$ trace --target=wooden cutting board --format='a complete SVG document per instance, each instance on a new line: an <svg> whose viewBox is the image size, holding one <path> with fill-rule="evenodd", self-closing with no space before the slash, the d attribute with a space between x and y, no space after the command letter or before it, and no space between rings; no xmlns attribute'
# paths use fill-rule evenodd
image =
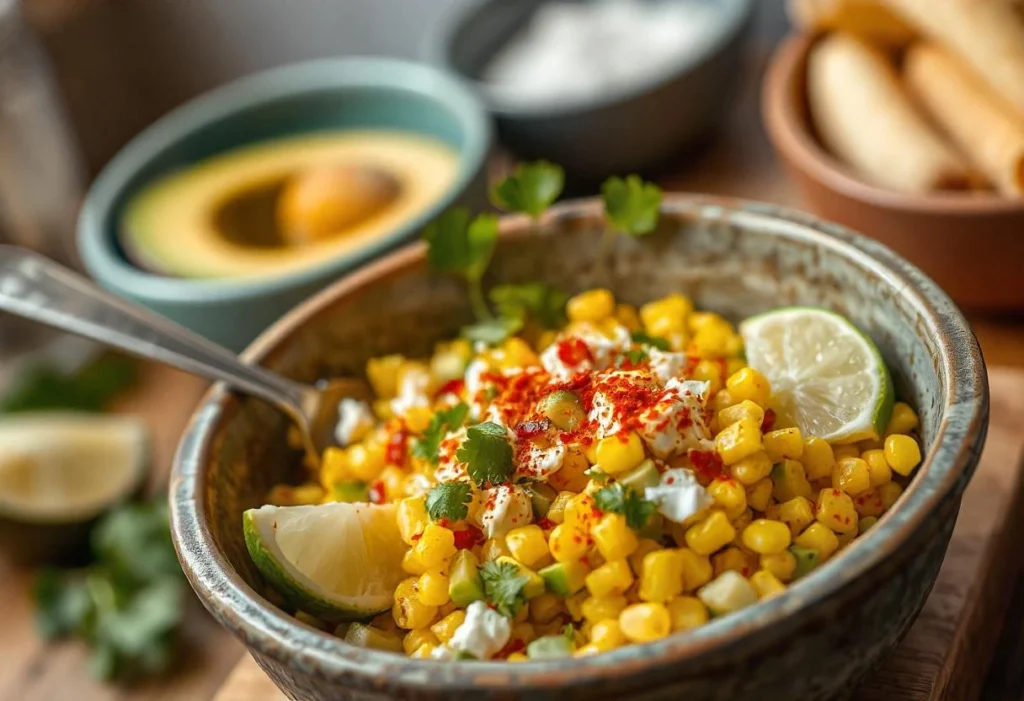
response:
<svg viewBox="0 0 1024 701"><path fill-rule="evenodd" d="M979 468L966 492L951 543L933 591L917 621L896 650L869 677L854 696L855 701L970 701L978 699L1012 590L1020 559L1014 555L1015 545L1024 533L1024 462L1024 371L998 368L990 372L992 403L990 432ZM226 680L214 701L284 701L285 697L247 654Z"/></svg>

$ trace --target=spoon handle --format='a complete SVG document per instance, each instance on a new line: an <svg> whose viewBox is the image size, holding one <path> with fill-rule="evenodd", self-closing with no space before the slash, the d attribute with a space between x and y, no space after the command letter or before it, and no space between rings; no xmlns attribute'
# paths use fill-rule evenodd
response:
<svg viewBox="0 0 1024 701"><path fill-rule="evenodd" d="M160 362L214 381L222 381L238 391L266 400L282 409L305 425L304 402L311 390L259 367L243 363L237 356L220 346L168 320L140 307L128 303L102 290L80 275L34 252L14 246L0 245L0 309L98 342L140 357Z"/></svg>

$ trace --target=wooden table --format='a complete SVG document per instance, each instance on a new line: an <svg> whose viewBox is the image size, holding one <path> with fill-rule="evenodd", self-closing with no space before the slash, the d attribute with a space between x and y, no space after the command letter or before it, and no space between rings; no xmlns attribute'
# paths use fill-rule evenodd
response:
<svg viewBox="0 0 1024 701"><path fill-rule="evenodd" d="M0 649L0 701L118 701L209 701L242 654L242 646L194 605L186 625L182 659L176 672L167 679L127 690L93 683L85 670L83 648L73 643L45 646L34 633L27 590L32 574L0 564L0 600L5 601ZM760 78L771 47L786 27L777 2L760 3L754 42L745 83L718 138L682 160L659 178L666 189L720 194L762 200L800 207L799 197L782 175L760 123L758 106ZM160 484L166 477L178 436L205 386L203 382L169 369L155 367L146 369L146 382L131 396L124 399L121 409L144 415L155 433L154 450L158 472L153 481ZM1024 585L1021 585L984 696L985 701L1021 701L1024 676L1017 663L1024 651ZM971 318L989 364L1024 367L1024 318Z"/></svg>

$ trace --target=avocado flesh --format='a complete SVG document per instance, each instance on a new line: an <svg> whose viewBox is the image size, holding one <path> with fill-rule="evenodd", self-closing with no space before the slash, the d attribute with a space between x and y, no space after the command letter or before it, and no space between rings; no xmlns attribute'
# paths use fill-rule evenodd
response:
<svg viewBox="0 0 1024 701"><path fill-rule="evenodd" d="M547 636L536 639L530 643L527 648L527 654L530 659L555 659L571 657L573 652L573 645L567 636L561 635L556 636Z"/></svg>
<svg viewBox="0 0 1024 701"><path fill-rule="evenodd" d="M539 573L548 591L564 598L576 593L584 587L584 580L589 571L585 564L578 562L570 562L556 563L542 569Z"/></svg>
<svg viewBox="0 0 1024 701"><path fill-rule="evenodd" d="M460 608L464 608L474 601L485 600L482 582L478 570L478 564L474 555L469 550L460 550L453 558L449 574L449 595L452 601Z"/></svg>

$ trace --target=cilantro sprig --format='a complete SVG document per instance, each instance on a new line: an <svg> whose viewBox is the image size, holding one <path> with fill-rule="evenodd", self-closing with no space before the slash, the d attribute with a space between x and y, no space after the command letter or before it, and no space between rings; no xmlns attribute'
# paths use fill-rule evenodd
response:
<svg viewBox="0 0 1024 701"><path fill-rule="evenodd" d="M504 427L492 422L485 422L469 428L466 439L455 455L458 460L466 464L467 472L476 485L482 488L506 483L512 476L514 469L512 447L508 441L507 431Z"/></svg>
<svg viewBox="0 0 1024 701"><path fill-rule="evenodd" d="M564 188L564 171L560 166L544 160L519 164L513 173L495 185L489 192L491 202L498 208L507 211L527 214L536 223L545 210L560 196Z"/></svg>
<svg viewBox="0 0 1024 701"><path fill-rule="evenodd" d="M489 297L497 312L497 318L478 323L463 329L463 335L470 340L481 341L494 346L522 330L530 318L545 329L558 329L565 323L565 305L569 298L568 293L538 282L515 285L510 284L497 286L490 291Z"/></svg>
<svg viewBox="0 0 1024 701"><path fill-rule="evenodd" d="M631 335L631 340L635 343L652 347L662 351L669 351L671 347L667 339L655 336L651 336L641 331L634 331Z"/></svg>
<svg viewBox="0 0 1024 701"><path fill-rule="evenodd" d="M468 507L472 497L472 487L468 482L454 481L452 482L443 482L435 486L428 494L426 498L426 507L428 514L433 521L461 521L468 517Z"/></svg>
<svg viewBox="0 0 1024 701"><path fill-rule="evenodd" d="M460 403L450 408L436 413L423 433L413 441L410 451L412 456L435 464L439 462L439 451L440 445L447 433L462 426L469 412L469 407L464 403Z"/></svg>
<svg viewBox="0 0 1024 701"><path fill-rule="evenodd" d="M522 574L517 566L510 562L489 561L480 568L480 575L483 585L485 597L489 603L493 605L498 612L507 617L514 617L518 611L526 602L524 590L529 579L526 575Z"/></svg>
<svg viewBox="0 0 1024 701"><path fill-rule="evenodd" d="M627 525L634 530L641 530L645 527L657 508L655 503L642 497L638 491L630 487L626 487L619 483L615 483L598 490L594 495L594 501L597 508L602 511L621 514L626 518Z"/></svg>
<svg viewBox="0 0 1024 701"><path fill-rule="evenodd" d="M655 184L643 181L638 175L631 175L626 178L611 177L602 184L602 192L606 217L615 230L633 236L641 236L651 233L657 226L660 216L660 209L663 198L662 190Z"/></svg>
<svg viewBox="0 0 1024 701"><path fill-rule="evenodd" d="M480 214L473 218L467 208L453 208L443 213L424 229L422 236L428 244L428 262L432 268L439 271L458 275L464 279L467 285L473 310L478 320L487 320L493 318L483 296L482 278L492 257L497 241L498 229L497 218L490 214Z"/></svg>

